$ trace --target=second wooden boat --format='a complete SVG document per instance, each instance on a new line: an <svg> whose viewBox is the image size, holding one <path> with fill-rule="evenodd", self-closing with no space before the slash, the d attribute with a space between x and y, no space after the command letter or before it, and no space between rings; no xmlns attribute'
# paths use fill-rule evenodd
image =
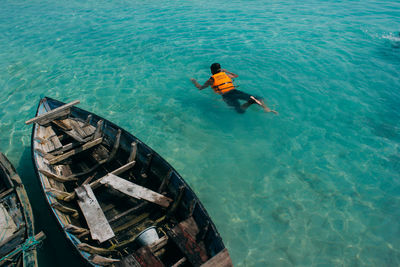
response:
<svg viewBox="0 0 400 267"><path fill-rule="evenodd" d="M130 133L101 117L76 107L77 101L66 104L50 98L45 98L40 101L35 118L25 123L34 123L32 138L32 155L36 171L41 183L46 199L66 237L86 262L92 265L136 266L233 266L229 254L214 224L198 198L177 172L157 153Z"/></svg>
<svg viewBox="0 0 400 267"><path fill-rule="evenodd" d="M2 152L0 155L0 266L16 266L20 267L24 266L31 267L37 266L36 247L46 236L41 232L35 236L34 227L34 221L31 206L27 194L19 176L12 165Z"/></svg>

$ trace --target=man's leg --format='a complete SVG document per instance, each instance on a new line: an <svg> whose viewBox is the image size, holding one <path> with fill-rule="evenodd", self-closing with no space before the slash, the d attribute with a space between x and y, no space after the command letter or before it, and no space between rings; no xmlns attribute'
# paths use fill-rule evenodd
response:
<svg viewBox="0 0 400 267"><path fill-rule="evenodd" d="M223 99L227 104L228 105L232 107L237 111L235 112L241 113L241 114L245 112L245 108L243 109L239 102L239 100L233 96L227 96L223 95Z"/></svg>
<svg viewBox="0 0 400 267"><path fill-rule="evenodd" d="M246 110L250 105L255 104L259 105L260 106L264 109L265 112L272 112L275 114L279 114L274 110L269 109L261 97L254 96L239 90L236 90L235 94L237 97L238 98L247 101L247 102L242 105L241 108L244 110Z"/></svg>
<svg viewBox="0 0 400 267"><path fill-rule="evenodd" d="M255 103L259 105L263 108L265 112L272 112L277 115L278 113L277 111L273 110L272 110L268 107L267 106L262 99L257 99L253 96L250 96L251 100L249 100L249 103L252 99L253 102L251 103Z"/></svg>

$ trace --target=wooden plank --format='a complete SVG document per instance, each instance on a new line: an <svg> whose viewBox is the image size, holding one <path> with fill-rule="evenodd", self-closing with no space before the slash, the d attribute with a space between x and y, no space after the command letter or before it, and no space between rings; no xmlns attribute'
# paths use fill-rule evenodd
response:
<svg viewBox="0 0 400 267"><path fill-rule="evenodd" d="M180 204L185 190L185 185L184 187L183 185L179 187L179 192L177 196L175 198L174 202L172 206L169 210L167 214L168 217L170 218L174 215Z"/></svg>
<svg viewBox="0 0 400 267"><path fill-rule="evenodd" d="M82 139L86 137L87 136L85 132L84 132L82 128L77 121L70 119L68 119L71 126L80 137L82 137Z"/></svg>
<svg viewBox="0 0 400 267"><path fill-rule="evenodd" d="M69 131L65 131L65 133L77 141L81 143L85 143L87 141L79 135L74 129L73 129Z"/></svg>
<svg viewBox="0 0 400 267"><path fill-rule="evenodd" d="M163 193L163 191L166 185L167 187L172 176L173 171L174 170L170 169L167 174L164 178L158 190L158 193Z"/></svg>
<svg viewBox="0 0 400 267"><path fill-rule="evenodd" d="M6 196L14 191L14 188L10 188L0 194L0 199L4 198Z"/></svg>
<svg viewBox="0 0 400 267"><path fill-rule="evenodd" d="M93 246L85 243L79 243L77 246L79 250L90 253L91 254L108 255L112 254L116 252L116 250L111 247L109 248L105 248Z"/></svg>
<svg viewBox="0 0 400 267"><path fill-rule="evenodd" d="M72 123L70 123L71 127L77 128L77 127L81 129L82 132L80 133L83 137L87 138L86 137L93 135L96 129L96 127L95 127L90 124L92 116L93 115L88 115L86 121L82 121L78 119L69 118L70 122L72 121Z"/></svg>
<svg viewBox="0 0 400 267"><path fill-rule="evenodd" d="M164 265L160 260L159 258L155 256L147 246L143 246L136 251L136 258L143 267L164 267Z"/></svg>
<svg viewBox="0 0 400 267"><path fill-rule="evenodd" d="M110 173L117 175L131 168L135 165L135 161L134 161L126 164L117 169ZM90 186L93 189L97 188L100 184L100 182L102 178L99 179L91 183ZM84 181L82 185L89 183L93 176L89 177ZM72 192L72 196L68 198L70 200L74 199L76 194ZM72 175L66 178L68 178L69 179L74 178L78 175ZM78 172L79 177L82 174L83 176L83 173L79 173ZM56 176L55 179L58 178L60 178L60 176Z"/></svg>
<svg viewBox="0 0 400 267"><path fill-rule="evenodd" d="M79 179L75 177L66 177L47 170L43 168L40 168L37 170L48 178L53 179L57 181L62 183L72 181L76 181Z"/></svg>
<svg viewBox="0 0 400 267"><path fill-rule="evenodd" d="M4 235L5 238L0 241L0 249L1 255L4 255L6 252L20 244L25 238L25 227L19 227L21 228L17 228L17 230L9 235L7 234L8 238ZM3 257L2 256L3 260L7 260L7 256ZM2 266L3 261L0 261L0 266L4 267ZM4 233L4 229L1 229L3 235ZM12 220L11 216L10 219Z"/></svg>
<svg viewBox="0 0 400 267"><path fill-rule="evenodd" d="M129 181L110 173L100 180L100 184L105 184L113 188L118 191L134 198L146 200L150 202L155 203L163 207L168 207L172 201L172 199L166 197L149 189L133 183Z"/></svg>
<svg viewBox="0 0 400 267"><path fill-rule="evenodd" d="M46 139L47 139L47 143L51 144L52 148L53 149L49 150L44 152L50 152L54 150L60 149L62 146L61 142L60 141L54 131L51 126L49 126L45 128L44 136L41 136Z"/></svg>
<svg viewBox="0 0 400 267"><path fill-rule="evenodd" d="M122 258L120 262L114 264L115 267L143 267L136 259L132 254L131 254L127 256L123 258Z"/></svg>
<svg viewBox="0 0 400 267"><path fill-rule="evenodd" d="M17 263L16 266L33 266L37 267L37 254L36 249L31 249L33 250L26 250L22 252L22 256L19 260L23 262L23 264L21 263Z"/></svg>
<svg viewBox="0 0 400 267"><path fill-rule="evenodd" d="M50 128L52 126L49 126L44 128L44 133L42 137L46 139L46 141L44 145L44 152L48 153L49 152L55 150L55 147L53 143L50 139L51 135L52 136Z"/></svg>
<svg viewBox="0 0 400 267"><path fill-rule="evenodd" d="M120 262L120 260L118 259L109 258L98 255L95 254L90 256L89 260L93 263L100 266L109 266L118 262Z"/></svg>
<svg viewBox="0 0 400 267"><path fill-rule="evenodd" d="M39 231L39 233L35 235L35 240L38 241L43 241L46 237L45 233L41 231L40 233Z"/></svg>
<svg viewBox="0 0 400 267"><path fill-rule="evenodd" d="M183 265L188 260L184 257L182 258L173 265L170 267L179 267Z"/></svg>
<svg viewBox="0 0 400 267"><path fill-rule="evenodd" d="M179 226L186 231L190 236L195 237L196 237L199 232L199 229L196 222L195 221L193 217L190 217L185 220L181 222L180 222Z"/></svg>
<svg viewBox="0 0 400 267"><path fill-rule="evenodd" d="M188 229L195 227L190 222L186 221L186 223L181 223L177 225L172 229L167 232L169 236L184 254L190 263L195 266L198 266L207 261L208 257L204 247L197 243L195 237L190 234L196 232L196 229Z"/></svg>
<svg viewBox="0 0 400 267"><path fill-rule="evenodd" d="M165 246L168 242L168 235L167 237L166 235L162 237L148 246L153 253L159 250Z"/></svg>
<svg viewBox="0 0 400 267"><path fill-rule="evenodd" d="M90 142L86 143L79 147L65 153L61 155L53 157L54 158L49 159L49 163L53 165L54 164L70 157L84 151L97 145L101 143L103 139L102 137L99 138L94 140Z"/></svg>
<svg viewBox="0 0 400 267"><path fill-rule="evenodd" d="M80 237L88 234L91 232L88 229L76 226L71 224L68 224L63 227L65 231L66 231L75 235L79 238Z"/></svg>
<svg viewBox="0 0 400 267"><path fill-rule="evenodd" d="M149 172L153 157L153 153L149 153L151 154L147 154L147 159L145 163L143 165L141 172L141 177L143 178L147 178L148 176L148 172Z"/></svg>
<svg viewBox="0 0 400 267"><path fill-rule="evenodd" d="M63 146L59 149L57 151L53 151L51 154L55 156L58 155L62 154L66 151L70 150L81 145L80 143L74 142L75 143L70 143Z"/></svg>
<svg viewBox="0 0 400 267"><path fill-rule="evenodd" d="M136 162L134 161L132 161L128 163L113 171L111 173L115 175L118 175L128 170L134 166Z"/></svg>
<svg viewBox="0 0 400 267"><path fill-rule="evenodd" d="M90 126L91 118L92 120L92 116L93 115L89 114L84 124L85 128L86 126Z"/></svg>
<svg viewBox="0 0 400 267"><path fill-rule="evenodd" d="M112 160L115 156L118 150L120 143L121 131L122 133L121 129L118 129L118 132L116 138L115 136L115 141L112 149L110 153L109 157L107 161L108 161Z"/></svg>
<svg viewBox="0 0 400 267"><path fill-rule="evenodd" d="M57 150L62 148L63 147L62 144L56 135L54 137L53 135L50 139L50 140L54 146L54 149Z"/></svg>
<svg viewBox="0 0 400 267"><path fill-rule="evenodd" d="M129 215L129 214L134 212L140 209L141 209L148 204L147 202L143 202L138 205L129 209L128 210L118 214L111 219L110 218L109 223L112 223L119 220L121 218Z"/></svg>
<svg viewBox="0 0 400 267"><path fill-rule="evenodd" d="M99 120L97 123L97 125L96 129L94 133L94 137L93 138L95 139L101 137L103 132L103 128L104 122L103 120Z"/></svg>
<svg viewBox="0 0 400 267"><path fill-rule="evenodd" d="M35 235L33 239L26 239L24 243L22 243L16 247L14 247L14 250L8 252L8 254L3 257L0 262L0 266L30 266L37 267L36 252L36 248L43 240L47 236L42 232L38 233L40 234ZM14 261L19 257L19 254L22 251L23 264Z"/></svg>
<svg viewBox="0 0 400 267"><path fill-rule="evenodd" d="M85 140L86 134L81 130L79 125L77 126L75 125L73 120L69 119L66 119L62 120L55 120L51 122L65 132L64 133L81 143L84 143L88 140ZM83 132L83 136L82 134Z"/></svg>
<svg viewBox="0 0 400 267"><path fill-rule="evenodd" d="M96 128L91 125L84 125L82 128L83 131L85 132L86 136L90 136L93 135L96 129Z"/></svg>
<svg viewBox="0 0 400 267"><path fill-rule="evenodd" d="M203 267L216 267L214 266L221 267L233 267L233 265L227 249L225 247L223 250L209 260L205 263L200 266Z"/></svg>
<svg viewBox="0 0 400 267"><path fill-rule="evenodd" d="M78 203L81 209L90 230L91 236L93 240L97 240L101 243L110 239L114 237L115 235L104 214L90 186L89 185L85 185L74 189L78 197Z"/></svg>
<svg viewBox="0 0 400 267"><path fill-rule="evenodd" d="M65 131L69 131L72 130L71 124L70 126L68 122L65 118L64 120L53 120L52 123L56 125L58 127Z"/></svg>
<svg viewBox="0 0 400 267"><path fill-rule="evenodd" d="M24 123L29 124L36 122L38 122L42 120L58 114L62 111L63 111L71 107L80 103L79 99L71 102L57 108L53 110L47 112L29 120Z"/></svg>
<svg viewBox="0 0 400 267"><path fill-rule="evenodd" d="M136 162L134 161L132 161L111 172L111 174L118 175L128 170L134 166ZM103 177L97 180L90 184L90 185L92 188L93 189L97 188L101 183L100 184L101 179L105 177L104 175Z"/></svg>
<svg viewBox="0 0 400 267"><path fill-rule="evenodd" d="M43 126L48 124L59 118L68 116L70 113L70 108L66 109L57 113L58 114L53 114L53 115L46 118L42 119L37 122L38 124Z"/></svg>
<svg viewBox="0 0 400 267"><path fill-rule="evenodd" d="M48 142L49 142L46 137L46 127L42 126L38 126L37 131L37 135L40 139L41 140L37 140L40 142L41 146L42 149L41 149L44 153L44 154L48 152L49 148Z"/></svg>
<svg viewBox="0 0 400 267"><path fill-rule="evenodd" d="M61 204L60 202L53 202L50 206L56 209L65 214L70 215L74 218L77 219L79 218L79 214L77 210L73 208L71 208Z"/></svg>
<svg viewBox="0 0 400 267"><path fill-rule="evenodd" d="M131 143L131 148L130 155L128 159L128 162L134 161L136 159L137 149L137 143L136 141Z"/></svg>
<svg viewBox="0 0 400 267"><path fill-rule="evenodd" d="M147 220L148 223L149 219L150 218L148 218L150 214L148 213L141 213L141 214L133 218L124 224L114 228L114 232L118 233L119 232L123 231L129 228L130 229L139 229L141 226L144 230L145 229L144 224Z"/></svg>

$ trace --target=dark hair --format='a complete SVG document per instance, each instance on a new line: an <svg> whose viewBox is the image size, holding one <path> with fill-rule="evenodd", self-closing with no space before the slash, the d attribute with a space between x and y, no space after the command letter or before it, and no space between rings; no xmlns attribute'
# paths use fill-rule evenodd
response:
<svg viewBox="0 0 400 267"><path fill-rule="evenodd" d="M213 74L215 74L219 72L221 68L220 64L218 63L213 63L210 67L212 75Z"/></svg>

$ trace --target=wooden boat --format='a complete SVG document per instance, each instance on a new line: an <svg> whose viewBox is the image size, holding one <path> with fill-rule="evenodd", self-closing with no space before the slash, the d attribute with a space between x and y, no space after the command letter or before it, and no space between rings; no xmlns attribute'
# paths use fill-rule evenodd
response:
<svg viewBox="0 0 400 267"><path fill-rule="evenodd" d="M0 266L37 266L36 253L36 247L46 236L41 232L35 236L34 233L34 221L32 211L28 197L20 178L13 167L4 154L0 153Z"/></svg>
<svg viewBox="0 0 400 267"><path fill-rule="evenodd" d="M25 123L34 123L32 137L32 154L35 168L43 189L46 199L65 235L86 262L95 266L232 266L231 259L215 226L198 198L177 172L158 154L134 136L116 125L96 115L75 107L79 100L66 104L50 98L43 98L38 105L36 117Z"/></svg>

